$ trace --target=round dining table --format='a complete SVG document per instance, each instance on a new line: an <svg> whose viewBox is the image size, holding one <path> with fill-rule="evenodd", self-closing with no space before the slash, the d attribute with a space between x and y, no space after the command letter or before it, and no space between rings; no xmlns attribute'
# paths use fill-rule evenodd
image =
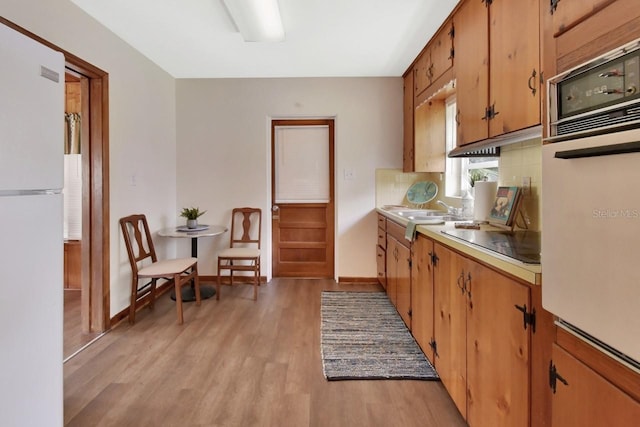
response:
<svg viewBox="0 0 640 427"><path fill-rule="evenodd" d="M163 237L178 238L191 238L191 256L197 259L198 249L198 239L202 237L212 237L220 235L228 231L227 226L217 225L212 225L200 224L195 228L191 229L184 226L171 227L162 229L158 231L158 235ZM193 284L187 287L182 288L181 294L183 302L188 302L195 301L195 289ZM215 295L216 292L214 286L204 286L200 285L201 299L208 299ZM172 291L171 298L175 300L175 291Z"/></svg>

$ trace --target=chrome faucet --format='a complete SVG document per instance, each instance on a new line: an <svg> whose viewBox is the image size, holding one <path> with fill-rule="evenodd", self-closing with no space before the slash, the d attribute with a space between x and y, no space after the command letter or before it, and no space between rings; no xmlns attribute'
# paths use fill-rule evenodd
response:
<svg viewBox="0 0 640 427"><path fill-rule="evenodd" d="M437 200L436 203L437 204L445 208L446 209L448 214L451 215L459 215L459 210L456 208L447 204L444 202L440 200Z"/></svg>

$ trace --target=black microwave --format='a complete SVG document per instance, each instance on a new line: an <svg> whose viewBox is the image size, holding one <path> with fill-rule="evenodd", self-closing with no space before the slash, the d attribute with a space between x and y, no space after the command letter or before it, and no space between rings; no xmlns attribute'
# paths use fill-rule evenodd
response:
<svg viewBox="0 0 640 427"><path fill-rule="evenodd" d="M640 126L640 39L636 40L548 80L548 107L549 141L554 142L609 132L613 132Z"/></svg>

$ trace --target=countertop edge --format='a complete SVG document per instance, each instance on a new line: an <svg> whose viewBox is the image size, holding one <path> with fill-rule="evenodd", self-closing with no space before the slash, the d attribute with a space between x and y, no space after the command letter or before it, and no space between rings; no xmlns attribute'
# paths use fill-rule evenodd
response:
<svg viewBox="0 0 640 427"><path fill-rule="evenodd" d="M448 221L443 224L437 225L423 225L417 224L416 228L416 232L459 251L468 256L485 263L495 268L500 271L518 278L532 285L540 285L542 280L541 269L541 265L531 265L508 259L508 257L500 255L455 238L446 235L441 232L445 230L455 229L453 221ZM405 218L376 207L376 212L397 223L406 226L408 222ZM499 229L488 225L487 225L481 229Z"/></svg>

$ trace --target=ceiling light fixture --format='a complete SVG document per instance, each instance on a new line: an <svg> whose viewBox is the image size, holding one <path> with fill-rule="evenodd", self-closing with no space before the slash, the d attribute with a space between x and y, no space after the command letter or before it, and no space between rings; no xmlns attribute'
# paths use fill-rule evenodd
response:
<svg viewBox="0 0 640 427"><path fill-rule="evenodd" d="M275 42L284 40L284 31L278 5L278 0L222 0L234 24L246 42Z"/></svg>

